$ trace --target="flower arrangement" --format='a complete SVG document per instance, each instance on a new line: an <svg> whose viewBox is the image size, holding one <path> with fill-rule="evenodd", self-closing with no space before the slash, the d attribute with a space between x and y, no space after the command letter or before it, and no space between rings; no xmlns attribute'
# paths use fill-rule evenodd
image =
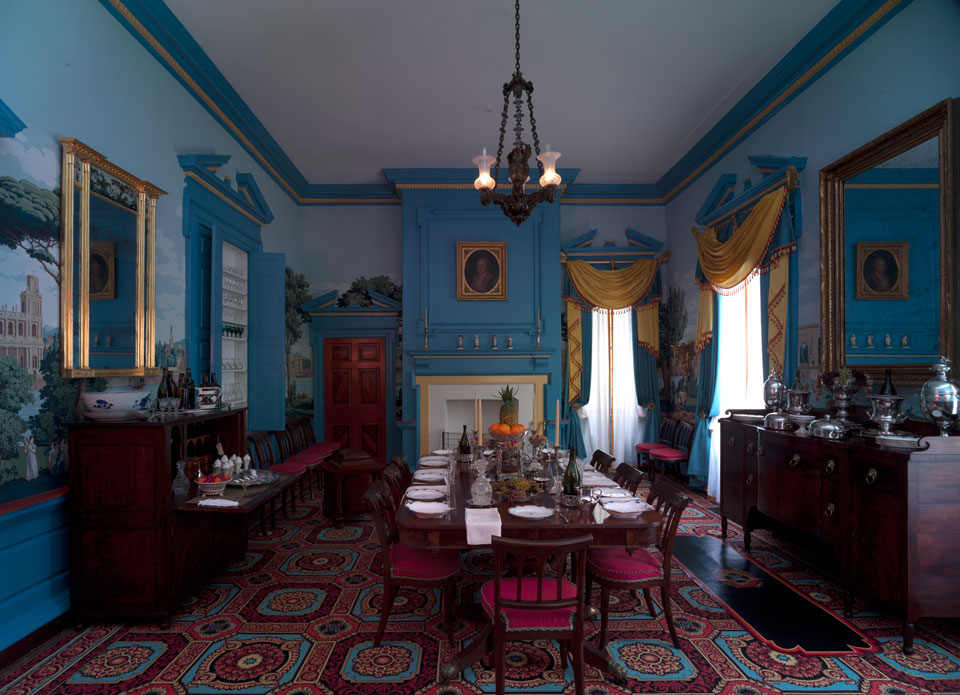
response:
<svg viewBox="0 0 960 695"><path fill-rule="evenodd" d="M511 477L492 483L493 490L501 495L511 502L520 499L531 497L543 491L542 486L537 482L523 478L517 477Z"/></svg>
<svg viewBox="0 0 960 695"><path fill-rule="evenodd" d="M872 381L868 375L861 370L844 367L837 371L824 372L820 375L815 387L816 397L820 397L824 389L834 392L841 390L851 394L861 389L870 394L872 385Z"/></svg>

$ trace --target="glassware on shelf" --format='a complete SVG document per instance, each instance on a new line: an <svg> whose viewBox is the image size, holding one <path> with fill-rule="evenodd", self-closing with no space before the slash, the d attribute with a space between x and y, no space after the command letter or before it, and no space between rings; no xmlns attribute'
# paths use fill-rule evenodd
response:
<svg viewBox="0 0 960 695"><path fill-rule="evenodd" d="M177 473L172 485L172 490L174 497L185 497L189 494L190 484L186 476L185 471L186 462L181 460L181 461L176 462Z"/></svg>

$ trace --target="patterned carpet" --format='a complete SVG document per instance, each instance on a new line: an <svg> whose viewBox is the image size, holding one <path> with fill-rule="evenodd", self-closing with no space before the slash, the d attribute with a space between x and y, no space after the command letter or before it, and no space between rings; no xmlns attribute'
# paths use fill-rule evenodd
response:
<svg viewBox="0 0 960 695"><path fill-rule="evenodd" d="M440 595L433 591L401 591L382 648L371 647L380 608L378 544L371 524L366 521L335 530L315 504L299 505L296 517L283 520L269 537L252 534L249 552L183 605L170 624L94 625L80 632L66 630L37 652L0 674L0 693L6 695L95 694L163 695L171 693L342 695L361 693L444 695L494 692L491 664L479 661L456 682L437 684L438 666L478 631L478 624L461 622L454 645L447 640L440 624ZM747 695L826 692L883 695L960 692L960 630L956 621L924 621L918 626L915 655L901 654L898 622L857 604L853 626L865 635L871 651L828 655L778 651L756 636L697 582L677 567L671 596L682 649L673 648L659 612L653 620L631 594L614 592L609 650L631 675L626 689L603 680L595 670L587 668L587 692L594 695L648 692ZM572 671L561 669L558 651L553 643L510 643L507 658L507 691L517 693L572 693ZM842 591L810 570L804 552L759 532L754 536L754 560L826 609L840 611ZM685 514L680 534L718 536L720 522L707 501L698 498ZM489 572L489 554L477 552L466 555L460 593L477 588ZM742 544L734 526L729 545L738 554ZM596 638L599 624L588 626L590 640Z"/></svg>

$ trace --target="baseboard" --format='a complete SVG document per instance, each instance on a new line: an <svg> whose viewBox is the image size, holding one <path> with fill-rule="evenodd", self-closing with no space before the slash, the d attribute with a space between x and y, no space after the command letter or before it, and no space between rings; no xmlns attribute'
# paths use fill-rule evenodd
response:
<svg viewBox="0 0 960 695"><path fill-rule="evenodd" d="M41 646L57 634L70 626L70 613L63 613L7 647L0 651L0 671L4 670L27 654Z"/></svg>

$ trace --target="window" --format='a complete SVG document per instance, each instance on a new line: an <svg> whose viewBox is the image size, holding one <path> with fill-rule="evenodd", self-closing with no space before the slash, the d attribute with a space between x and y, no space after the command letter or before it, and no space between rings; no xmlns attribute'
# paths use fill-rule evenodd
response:
<svg viewBox="0 0 960 695"><path fill-rule="evenodd" d="M593 315L590 399L580 410L581 428L588 457L596 448L608 452L619 461L631 461L635 459L635 446L642 434L642 421L636 399L631 322L635 319L633 311L594 310Z"/></svg>
<svg viewBox="0 0 960 695"><path fill-rule="evenodd" d="M23 322L19 322L21 323L18 323L18 335L22 338L25 334L24 326Z"/></svg>
<svg viewBox="0 0 960 695"><path fill-rule="evenodd" d="M38 332L37 325L32 323L31 328L31 336L35 338L38 336Z"/></svg>
<svg viewBox="0 0 960 695"><path fill-rule="evenodd" d="M766 314L762 311L759 275L755 275L740 291L728 296L719 296L718 307L718 364L716 382L716 411L721 413L734 408L764 408L762 392L764 379L763 364L762 322ZM720 442L718 418L713 418L710 426L711 436L707 488L708 494L719 497L719 464Z"/></svg>
<svg viewBox="0 0 960 695"><path fill-rule="evenodd" d="M32 369L37 370L39 365L38 362L38 358L36 355L32 356Z"/></svg>

